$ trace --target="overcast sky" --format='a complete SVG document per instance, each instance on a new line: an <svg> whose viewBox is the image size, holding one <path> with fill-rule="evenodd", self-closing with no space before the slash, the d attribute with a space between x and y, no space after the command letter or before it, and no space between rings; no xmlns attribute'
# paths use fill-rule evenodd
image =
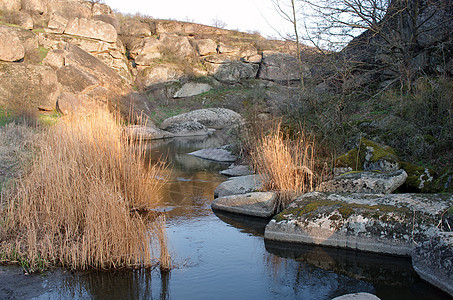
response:
<svg viewBox="0 0 453 300"><path fill-rule="evenodd" d="M270 37L278 37L278 33L271 28L273 27L281 32L285 31L290 32L291 28L290 24L282 19L273 8L271 0L226 0L220 1L204 0L119 0L104 0L111 8L123 13L134 13L138 12L159 19L173 19L211 25L214 18L222 21L228 25L224 28L231 29L238 29L241 31L259 31L263 36Z"/></svg>

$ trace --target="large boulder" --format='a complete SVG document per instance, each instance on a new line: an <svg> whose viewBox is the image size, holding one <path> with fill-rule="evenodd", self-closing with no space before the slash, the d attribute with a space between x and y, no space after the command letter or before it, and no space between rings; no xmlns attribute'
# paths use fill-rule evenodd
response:
<svg viewBox="0 0 453 300"><path fill-rule="evenodd" d="M130 57L134 59L137 65L152 65L156 60L162 56L161 52L162 48L162 42L156 38L152 37L149 37L142 40L141 43L134 45L131 49L129 53Z"/></svg>
<svg viewBox="0 0 453 300"><path fill-rule="evenodd" d="M45 31L51 33L62 34L65 30L69 22L69 20L57 13L53 13L50 17L47 28L45 28Z"/></svg>
<svg viewBox="0 0 453 300"><path fill-rule="evenodd" d="M60 92L56 74L54 70L49 66L12 63L0 63L0 103L7 106L12 105L16 107L20 106L38 109L51 110L55 109L57 98Z"/></svg>
<svg viewBox="0 0 453 300"><path fill-rule="evenodd" d="M184 122L189 121L196 121L204 125L209 128L220 129L235 127L243 124L244 120L241 115L231 110L223 108L209 108L205 109L201 109L171 117L165 120L161 124L161 128L164 128L171 124Z"/></svg>
<svg viewBox="0 0 453 300"><path fill-rule="evenodd" d="M0 29L0 61L5 61L10 62L17 61L24 58L25 52L24 46L15 33L11 30L6 27L2 26Z"/></svg>
<svg viewBox="0 0 453 300"><path fill-rule="evenodd" d="M211 207L214 209L223 211L251 216L267 218L272 217L274 213L277 206L277 195L272 192L255 192L239 195L234 195L221 197L216 199L212 202Z"/></svg>
<svg viewBox="0 0 453 300"><path fill-rule="evenodd" d="M142 90L146 89L154 84L172 81L179 80L185 74L180 70L178 66L171 64L157 64L159 65L154 65L144 68L139 71L137 76L136 81Z"/></svg>
<svg viewBox="0 0 453 300"><path fill-rule="evenodd" d="M240 165L232 164L226 169L221 171L220 174L231 177L243 176L250 175L254 174L253 170L251 170L249 166L245 165Z"/></svg>
<svg viewBox="0 0 453 300"><path fill-rule="evenodd" d="M57 73L58 81L62 86L63 90L61 91L77 94L84 91L85 89L94 87L99 85L99 80L94 76L80 69L73 65L65 65L58 69L56 73Z"/></svg>
<svg viewBox="0 0 453 300"><path fill-rule="evenodd" d="M298 59L288 54L278 52L270 51L263 51L263 54L261 68L257 78L261 79L279 82L287 82L300 80L300 72ZM309 77L310 75L308 67L305 64L303 67L303 74L305 78Z"/></svg>
<svg viewBox="0 0 453 300"><path fill-rule="evenodd" d="M270 240L312 244L399 255L411 255L415 244L422 243L430 240L437 231L437 227L444 213L453 203L453 194L392 194L388 195L368 194L341 194L312 192L300 196L266 226L265 233L265 238Z"/></svg>
<svg viewBox="0 0 453 300"><path fill-rule="evenodd" d="M348 173L338 176L331 180L322 183L319 188L319 191L329 192L348 193L389 194L396 190L399 187L406 181L407 175L403 169L389 173L369 172L354 172Z"/></svg>
<svg viewBox="0 0 453 300"><path fill-rule="evenodd" d="M418 244L412 256L412 262L414 269L419 275L423 279L446 292L451 296L453 296L453 274L452 270L453 266L453 236L452 232L439 232L436 236L422 243Z"/></svg>
<svg viewBox="0 0 453 300"><path fill-rule="evenodd" d="M162 129L173 134L175 137L194 136L202 136L210 134L210 132L205 126L198 122L193 121L189 121L187 122L171 124L168 126Z"/></svg>
<svg viewBox="0 0 453 300"><path fill-rule="evenodd" d="M162 34L159 38L162 44L163 49L173 54L183 58L185 57L189 57L194 55L194 50L189 41L187 37L168 34Z"/></svg>
<svg viewBox="0 0 453 300"><path fill-rule="evenodd" d="M22 11L13 11L9 10L11 11L3 11L3 16L4 20L8 23L17 25L25 29L33 29L33 25L34 25L33 19L29 13Z"/></svg>
<svg viewBox="0 0 453 300"><path fill-rule="evenodd" d="M204 56L213 54L217 53L217 43L211 39L203 39L199 40L196 40L192 41L193 46L200 56Z"/></svg>
<svg viewBox="0 0 453 300"><path fill-rule="evenodd" d="M208 73L214 76L218 80L222 82L229 83L237 83L245 79L250 79L255 78L258 72L259 68L258 64L251 64L238 61L232 62L215 64L217 63L211 63L207 64Z"/></svg>
<svg viewBox="0 0 453 300"><path fill-rule="evenodd" d="M47 4L45 0L22 0L21 3L21 9L25 11L28 11L37 13L41 15L47 12Z"/></svg>
<svg viewBox="0 0 453 300"><path fill-rule="evenodd" d="M176 98L182 98L189 97L201 94L210 91L212 88L209 84L205 83L201 83L189 82L185 84L175 93L173 97Z"/></svg>
<svg viewBox="0 0 453 300"><path fill-rule="evenodd" d="M100 21L92 20L84 18L75 18L69 21L64 32L66 34L80 36L104 41L114 43L117 41L117 33L114 27L110 24Z"/></svg>
<svg viewBox="0 0 453 300"><path fill-rule="evenodd" d="M46 0L49 2L48 9L49 9L48 14L51 15L54 13L59 15L67 20L70 20L76 18L84 18L89 19L92 15L92 8L91 4L87 1L71 1L68 4L68 0Z"/></svg>
<svg viewBox="0 0 453 300"><path fill-rule="evenodd" d="M226 196L244 194L252 192L256 192L262 190L263 186L263 181L260 175L248 175L246 176L233 177L224 182L217 186L214 193L214 197L222 197Z"/></svg>
<svg viewBox="0 0 453 300"><path fill-rule="evenodd" d="M39 45L38 40L38 36L33 32L32 31L21 28L15 27L1 26L0 24L0 30L1 32L1 28L5 29L12 34L14 34L19 40L24 48L25 54L26 54L37 49ZM12 49L15 46L11 46Z"/></svg>

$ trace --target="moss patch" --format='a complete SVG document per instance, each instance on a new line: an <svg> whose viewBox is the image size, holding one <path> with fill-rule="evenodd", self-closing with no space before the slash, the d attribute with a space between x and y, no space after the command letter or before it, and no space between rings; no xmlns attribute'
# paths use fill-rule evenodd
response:
<svg viewBox="0 0 453 300"><path fill-rule="evenodd" d="M402 162L401 166L406 172L408 176L405 182L399 189L399 191L404 192L419 192L428 193L439 192L439 189L435 189L435 183L434 179L435 173L432 169L427 168L410 163L406 162Z"/></svg>
<svg viewBox="0 0 453 300"><path fill-rule="evenodd" d="M363 163L358 155L358 150L355 148L337 158L335 162L337 167L349 167L356 171L364 170L363 169Z"/></svg>
<svg viewBox="0 0 453 300"><path fill-rule="evenodd" d="M360 138L360 148L359 155L362 161L377 162L381 160L385 160L395 162L399 161L398 157L395 152L391 147L378 144L364 138Z"/></svg>

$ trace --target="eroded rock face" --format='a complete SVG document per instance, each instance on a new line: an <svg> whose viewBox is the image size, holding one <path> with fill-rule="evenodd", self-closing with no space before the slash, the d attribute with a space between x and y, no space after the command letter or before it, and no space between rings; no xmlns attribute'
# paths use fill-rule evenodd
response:
<svg viewBox="0 0 453 300"><path fill-rule="evenodd" d="M64 32L67 34L79 36L96 39L112 43L115 43L117 40L117 33L114 27L110 24L100 21L92 20L84 18L76 18L69 21Z"/></svg>
<svg viewBox="0 0 453 300"><path fill-rule="evenodd" d="M2 10L6 10L19 11L21 8L21 0L0 0L0 9Z"/></svg>
<svg viewBox="0 0 453 300"><path fill-rule="evenodd" d="M149 37L144 39L138 44L133 47L130 51L130 56L135 59L135 63L138 65L144 65L142 66L150 65L157 59L161 57L162 44L161 41L153 37Z"/></svg>
<svg viewBox="0 0 453 300"><path fill-rule="evenodd" d="M252 192L256 192L261 190L263 182L261 176L257 175L250 175L246 176L233 177L226 181L221 183L215 190L214 195L216 197L222 197L226 196L244 194Z"/></svg>
<svg viewBox="0 0 453 300"><path fill-rule="evenodd" d="M270 51L263 51L263 55L261 68L257 78L261 79L279 82L295 81L300 80L299 64L296 58L288 54ZM304 66L303 74L306 78L310 77L308 66Z"/></svg>
<svg viewBox="0 0 453 300"><path fill-rule="evenodd" d="M406 181L407 175L403 169L389 173L367 172L354 172L341 175L336 177L330 181L324 182L320 185L319 190L324 192L353 193L361 193L390 194L403 184Z"/></svg>
<svg viewBox="0 0 453 300"><path fill-rule="evenodd" d="M277 194L270 192L256 192L254 193L250 193L239 195L234 195L221 197L214 200L211 205L213 209L251 216L269 218L274 214L275 209L277 205Z"/></svg>
<svg viewBox="0 0 453 300"><path fill-rule="evenodd" d="M453 296L453 274L452 270L453 266L453 236L452 232L439 232L438 235L418 245L412 255L412 262L414 269L419 275L423 279Z"/></svg>
<svg viewBox="0 0 453 300"><path fill-rule="evenodd" d="M189 57L194 55L194 50L187 37L180 36L168 34L162 34L159 38L163 46L163 49L177 55L181 57Z"/></svg>
<svg viewBox="0 0 453 300"><path fill-rule="evenodd" d="M51 110L55 109L57 98L60 93L56 73L51 67L42 65L35 65L12 63L0 63L0 103L6 105L13 103L23 103L18 106L30 107L38 109Z"/></svg>
<svg viewBox="0 0 453 300"><path fill-rule="evenodd" d="M244 121L241 115L231 110L222 108L210 108L204 109L197 110L182 114L169 118L165 120L161 123L161 128L164 128L171 124L180 123L188 121L196 121L200 123L209 128L220 129L226 128L230 128L235 126L242 125Z"/></svg>
<svg viewBox="0 0 453 300"><path fill-rule="evenodd" d="M411 255L415 244L426 242L436 235L438 223L444 211L453 204L453 194L398 194L386 195L364 194L338 194L313 192L305 194L298 198L272 220L266 227L265 238L271 240L322 245L398 255Z"/></svg>
<svg viewBox="0 0 453 300"><path fill-rule="evenodd" d="M133 19L129 19L124 21L121 25L120 29L120 33L121 35L138 37L148 37L152 35L152 33L150 27L147 23L140 22L139 20Z"/></svg>
<svg viewBox="0 0 453 300"><path fill-rule="evenodd" d="M0 29L0 61L4 61L9 62L17 61L24 58L25 52L23 45L15 33L7 28L2 26Z"/></svg>
<svg viewBox="0 0 453 300"><path fill-rule="evenodd" d="M136 82L138 82L141 88L145 89L155 84L177 80L184 76L184 74L176 65L170 64L158 64L160 65L155 65L147 67L139 71L137 77Z"/></svg>
<svg viewBox="0 0 453 300"><path fill-rule="evenodd" d="M217 64L211 63L207 65L208 69L208 73L214 76L218 80L222 82L231 83L236 83L242 81L240 80L255 78L258 72L259 66L255 64L244 63L239 61L224 63Z"/></svg>

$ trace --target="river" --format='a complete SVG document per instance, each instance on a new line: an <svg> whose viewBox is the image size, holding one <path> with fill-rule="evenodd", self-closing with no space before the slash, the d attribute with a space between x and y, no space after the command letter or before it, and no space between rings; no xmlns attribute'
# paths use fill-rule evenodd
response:
<svg viewBox="0 0 453 300"><path fill-rule="evenodd" d="M272 243L265 241L263 237L266 220L215 212L210 207L216 186L227 178L218 173L229 165L202 160L186 154L197 149L222 145L227 141L220 134L209 138L181 138L150 143L148 153L152 160L164 156L172 170L166 174L168 181L162 188L163 203L160 209L167 212L167 229L170 253L175 267L168 273L161 274L159 270L142 271L88 272L68 272L60 269L41 275L26 275L17 267L0 267L0 298L33 299L321 299L328 299L352 292L366 292L374 294L383 299L450 299L447 295L423 282L413 270L409 259L328 248L292 244Z"/></svg>

